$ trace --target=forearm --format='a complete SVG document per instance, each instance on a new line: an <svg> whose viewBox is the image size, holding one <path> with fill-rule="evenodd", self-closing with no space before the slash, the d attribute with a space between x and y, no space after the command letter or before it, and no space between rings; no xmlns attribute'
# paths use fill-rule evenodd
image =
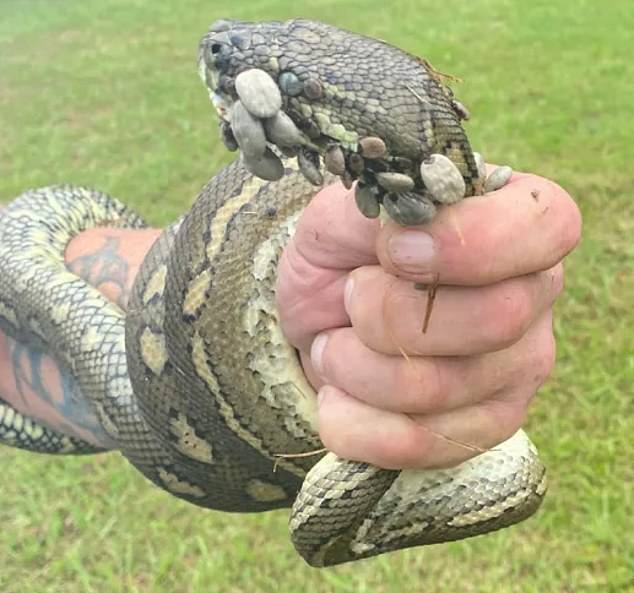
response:
<svg viewBox="0 0 634 593"><path fill-rule="evenodd" d="M17 410L62 433L80 438L98 446L109 447L113 446L101 426L90 403L72 377L53 357L15 341L0 330L0 397ZM67 249L65 256L68 268L97 288L108 298L125 308L135 276L144 257L160 231L156 229L134 230L100 228L84 232L73 239Z"/></svg>

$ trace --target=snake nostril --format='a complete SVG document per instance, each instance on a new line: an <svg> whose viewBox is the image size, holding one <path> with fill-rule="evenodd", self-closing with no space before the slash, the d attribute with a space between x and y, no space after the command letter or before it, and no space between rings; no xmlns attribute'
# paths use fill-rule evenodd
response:
<svg viewBox="0 0 634 593"><path fill-rule="evenodd" d="M212 54L219 54L222 48L221 44L217 43L213 43L215 44L212 44L210 50Z"/></svg>

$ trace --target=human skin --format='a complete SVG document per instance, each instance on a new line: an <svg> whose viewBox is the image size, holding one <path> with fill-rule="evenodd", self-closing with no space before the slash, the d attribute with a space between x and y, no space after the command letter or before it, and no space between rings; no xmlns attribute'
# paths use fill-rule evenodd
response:
<svg viewBox="0 0 634 593"><path fill-rule="evenodd" d="M115 448L116 444L110 440L100 424L90 404L78 389L73 388L74 381L71 374L51 357L14 340L0 331L0 398L8 402L19 411L62 433L82 439L94 445L106 448ZM100 228L81 233L71 241L66 251L65 258L69 269L96 287L108 298L125 308L135 276L145 255L161 231L157 229L125 230L114 228Z"/></svg>
<svg viewBox="0 0 634 593"><path fill-rule="evenodd" d="M280 320L287 338L298 350L307 376L318 393L319 432L325 447L343 457L389 468L419 468L451 466L501 442L523 425L529 403L552 369L556 353L552 327L552 307L563 286L562 261L578 242L581 230L580 212L568 194L556 184L534 175L515 174L507 186L496 192L442 209L432 223L410 229L364 218L356 208L352 194L336 183L318 193L303 213L294 237L283 253L279 267L276 293ZM62 413L64 375L48 356L38 365L49 394L44 402L41 392L19 384L18 375L34 375L34 353L0 335L0 366L10 372L0 373L0 394L14 405L55 427L62 417L64 432L72 431L110 447L88 406L65 406ZM65 256L69 267L97 287L109 298L124 306L139 264L160 232L101 228L83 232L70 242ZM426 332L422 331L428 304L428 286L438 284ZM16 366L16 347L25 352Z"/></svg>

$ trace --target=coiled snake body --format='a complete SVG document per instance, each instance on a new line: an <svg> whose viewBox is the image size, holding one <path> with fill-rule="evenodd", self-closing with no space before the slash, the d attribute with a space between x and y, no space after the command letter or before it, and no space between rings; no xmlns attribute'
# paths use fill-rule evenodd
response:
<svg viewBox="0 0 634 593"><path fill-rule="evenodd" d="M219 510L249 512L293 506L290 523L293 542L302 556L314 567L335 564L410 546L446 541L483 533L520 521L537 509L545 491L544 470L531 443L521 431L499 446L453 469L433 471L389 471L334 456L295 456L320 449L315 423L315 397L293 350L280 331L273 299L276 263L316 185L339 178L349 187L356 180L356 200L364 215L377 216L381 210L403 225L429 221L437 206L479 192L485 179L459 122L466 112L428 64L384 43L310 21L258 24L218 20L201 42L198 66L221 118L222 139L229 149L241 149L242 157L211 179L188 214L165 230L144 261L126 314L64 267L64 250L72 235L98 225L144 226L140 218L109 196L86 188L59 186L29 191L12 202L0 216L0 325L12 335L52 353L72 371L83 393L92 401L104 428L125 456L155 484L195 504ZM0 401L0 440L35 450L71 452L88 448L22 416Z"/></svg>

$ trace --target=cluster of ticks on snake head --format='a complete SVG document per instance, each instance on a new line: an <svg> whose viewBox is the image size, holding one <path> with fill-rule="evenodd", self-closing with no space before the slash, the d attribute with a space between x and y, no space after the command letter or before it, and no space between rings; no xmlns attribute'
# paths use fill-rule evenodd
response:
<svg viewBox="0 0 634 593"><path fill-rule="evenodd" d="M419 173L425 191L421 194L411 174L385 167L386 161L393 165L403 158L389 155L385 141L376 136L365 136L352 143L325 137L320 131L306 129L306 121L300 122L300 128L284 109L288 101L301 95L310 100L320 99L322 90L319 81L314 79L302 80L291 71L282 72L276 81L266 70L249 67L230 77L223 74L219 65L230 56L224 56L226 44L213 44L204 48L199 57L199 73L209 92L211 100L220 118L220 138L229 151L240 150L242 161L247 171L262 179L276 182L286 174L283 159L296 158L299 170L312 185L321 186L324 180L321 170L321 162L328 172L340 178L346 188L351 189L355 180L355 200L360 213L369 218L390 218L400 225L416 225L432 221L438 206L456 203L466 196L465 180L455 163L443 153L431 154L420 163ZM502 188L510 179L514 171L508 166L498 167L487 177L485 161L480 153L473 152L482 192L490 192ZM217 34L231 30L231 21L220 21L210 30ZM458 101L452 101L462 108L461 120L470 116ZM241 40L238 36L230 42L239 48Z"/></svg>

